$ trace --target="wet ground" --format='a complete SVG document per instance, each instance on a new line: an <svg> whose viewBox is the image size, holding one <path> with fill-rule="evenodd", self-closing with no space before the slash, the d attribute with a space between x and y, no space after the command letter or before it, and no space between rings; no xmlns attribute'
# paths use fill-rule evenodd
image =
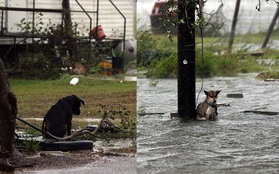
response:
<svg viewBox="0 0 279 174"><path fill-rule="evenodd" d="M90 173L99 174L136 174L136 158L134 157L108 157L106 158L97 160L84 165L72 166L65 168L47 169L43 169L28 171L18 171L14 173L18 174L66 174L70 173L83 174L92 174Z"/></svg>
<svg viewBox="0 0 279 174"><path fill-rule="evenodd" d="M80 173L108 174L112 173L117 174L136 174L136 158L134 145L135 141L128 139L115 139L108 142L104 140L99 140L94 142L94 146L93 150L79 150L66 152L56 151L43 151L35 153L31 153L23 150L21 150L21 157L15 157L10 160L11 164L16 168L16 174L47 174Z"/></svg>
<svg viewBox="0 0 279 174"><path fill-rule="evenodd" d="M278 112L279 87L279 82L266 82L255 79L256 74L249 74L236 77L225 78L223 77L204 79L203 86L205 90L222 90L218 99L218 103L230 104L229 108L224 106L218 108L219 117L218 121L208 121L204 122L192 121L184 123L177 119L171 119L169 114L177 112L177 80L159 80L157 85L151 85L152 79L138 79L138 111L149 113L164 113L160 114L138 116L138 137L137 170L138 174L153 173L262 173L279 173L279 129L278 125L279 121L279 115L266 115L251 113L245 113L242 111L249 110L272 111ZM227 95L234 93L243 94L244 98L228 98ZM197 82L197 96L202 84L200 78ZM197 102L204 101L204 95L202 91Z"/></svg>

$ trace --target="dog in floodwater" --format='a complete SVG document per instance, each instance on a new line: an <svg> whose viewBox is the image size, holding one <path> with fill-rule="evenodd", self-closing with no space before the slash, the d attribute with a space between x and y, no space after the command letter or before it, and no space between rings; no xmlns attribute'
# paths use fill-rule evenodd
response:
<svg viewBox="0 0 279 174"><path fill-rule="evenodd" d="M205 100L198 105L196 111L197 115L196 116L196 120L204 121L207 120L215 121L216 120L218 115L217 108L217 102L218 94L222 91L204 91L204 92L206 96Z"/></svg>
<svg viewBox="0 0 279 174"><path fill-rule="evenodd" d="M49 109L44 118L42 126L42 131L44 132L48 132L53 135L57 137L63 137L67 134L67 135L71 135L72 119L72 115L80 115L80 110L81 104L85 105L84 101L76 96L77 95L71 95L65 97L61 99L54 105ZM49 138L49 136L47 135L43 135L47 138Z"/></svg>

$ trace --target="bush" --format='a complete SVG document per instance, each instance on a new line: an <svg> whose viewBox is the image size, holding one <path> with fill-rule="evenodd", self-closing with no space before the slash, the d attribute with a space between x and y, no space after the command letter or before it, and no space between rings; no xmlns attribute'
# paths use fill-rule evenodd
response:
<svg viewBox="0 0 279 174"><path fill-rule="evenodd" d="M202 77L204 78L213 76L215 73L214 66L216 63L217 58L218 60L218 56L215 55L208 51L204 51L202 55L202 50L200 48L196 48L196 74L198 77Z"/></svg>
<svg viewBox="0 0 279 174"><path fill-rule="evenodd" d="M238 73L243 73L259 71L261 67L255 63L255 59L251 56L245 55L245 57L241 54L228 55L224 56L216 55L208 51L204 50L203 55L201 49L197 47L196 52L196 76L205 78L215 76L232 76ZM153 59L148 68L147 77L166 78L177 78L177 53L173 53L166 57L163 56L157 59Z"/></svg>
<svg viewBox="0 0 279 174"><path fill-rule="evenodd" d="M156 52L154 52L154 50L156 46L156 41L152 36L151 32L149 31L141 31L136 34L137 43L137 61L138 67L142 66L146 66L150 64L152 56L153 58L155 54L156 56Z"/></svg>
<svg viewBox="0 0 279 174"><path fill-rule="evenodd" d="M172 53L172 54L165 58L163 58L160 61L156 59L152 61L148 69L147 77L148 76L153 76L157 78L175 78L177 75L177 53Z"/></svg>
<svg viewBox="0 0 279 174"><path fill-rule="evenodd" d="M233 54L228 54L222 55L221 53L225 51L225 48L218 46L207 48L202 51L198 45L196 48L196 76L205 78L215 76L233 76L239 73L257 72L262 71L264 67L256 63L256 59L247 53L246 49ZM148 69L147 75L148 77L165 78L177 78L177 59L176 42L167 42L164 36L153 36L148 32L141 35L139 45L139 52L138 67L144 67ZM157 40L157 42L153 41L155 37Z"/></svg>

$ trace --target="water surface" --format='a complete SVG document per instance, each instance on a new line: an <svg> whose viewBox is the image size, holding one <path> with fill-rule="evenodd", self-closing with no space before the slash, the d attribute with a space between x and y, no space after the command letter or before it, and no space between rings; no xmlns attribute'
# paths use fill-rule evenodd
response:
<svg viewBox="0 0 279 174"><path fill-rule="evenodd" d="M177 112L177 80L159 80L158 84L154 87L150 86L150 79L138 79L138 107L148 113L165 113L161 114L138 116L138 142L137 165L139 174L154 173L262 173L279 173L279 130L278 125L279 119L279 115L263 115L251 113L243 113L244 110L278 111L278 106L279 92L278 88L279 82L266 82L255 79L253 74L229 78L217 78L205 79L203 86L205 90L215 89L222 90L219 96L218 103L229 103L231 107L219 107L219 117L218 121L210 121L204 122L192 121L184 123L177 119L170 119L170 113ZM244 95L244 98L227 98L225 95L230 93L240 93ZM201 80L197 80L197 96L202 84ZM204 101L204 96L202 91L197 102Z"/></svg>

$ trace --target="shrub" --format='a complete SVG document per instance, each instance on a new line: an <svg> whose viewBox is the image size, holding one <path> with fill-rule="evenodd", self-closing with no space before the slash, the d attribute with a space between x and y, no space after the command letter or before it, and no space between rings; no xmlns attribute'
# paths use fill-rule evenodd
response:
<svg viewBox="0 0 279 174"><path fill-rule="evenodd" d="M177 76L177 53L172 53L171 55L165 58L162 58L162 60L156 60L156 59L152 61L148 69L147 77L148 76L153 76L157 78L173 78Z"/></svg>
<svg viewBox="0 0 279 174"><path fill-rule="evenodd" d="M215 55L208 51L204 51L202 55L202 50L199 48L197 48L196 51L196 75L199 77L204 77L204 78L213 76L215 74L214 65L215 64L217 59L218 59L218 56Z"/></svg>
<svg viewBox="0 0 279 174"><path fill-rule="evenodd" d="M137 42L137 62L138 66L145 66L149 65L151 61L150 62L151 57L155 57L152 55L157 54L153 51L156 46L156 41L152 36L151 32L146 30L147 31L142 31L138 32L136 36Z"/></svg>

